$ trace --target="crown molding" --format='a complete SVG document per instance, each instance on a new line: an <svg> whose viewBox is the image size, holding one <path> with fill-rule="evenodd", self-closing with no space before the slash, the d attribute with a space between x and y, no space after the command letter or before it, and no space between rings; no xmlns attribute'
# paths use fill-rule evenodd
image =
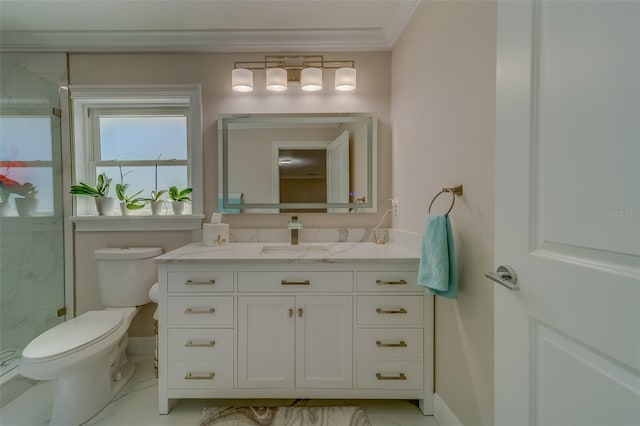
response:
<svg viewBox="0 0 640 426"><path fill-rule="evenodd" d="M390 50L391 46L387 35L389 30L370 28L371 29L309 30L223 30L201 31L0 31L0 50L7 52L205 52L217 53L246 52L345 51L379 51Z"/></svg>
<svg viewBox="0 0 640 426"><path fill-rule="evenodd" d="M411 17L420 4L422 0L414 0L398 3L399 7L398 11L388 22L384 29L385 34L387 39L387 43L390 48L394 45L396 41L408 23Z"/></svg>

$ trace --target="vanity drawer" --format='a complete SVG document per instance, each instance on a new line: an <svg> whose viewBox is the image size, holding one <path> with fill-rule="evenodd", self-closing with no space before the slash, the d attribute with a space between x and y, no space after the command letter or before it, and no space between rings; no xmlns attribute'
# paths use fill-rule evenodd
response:
<svg viewBox="0 0 640 426"><path fill-rule="evenodd" d="M206 389L222 388L233 389L233 371L234 367L233 360L229 360L210 361L200 360L172 360L170 366L168 373L168 387L173 388Z"/></svg>
<svg viewBox="0 0 640 426"><path fill-rule="evenodd" d="M222 297L217 297L176 296L168 298L168 325L202 326L234 325L234 305L232 296Z"/></svg>
<svg viewBox="0 0 640 426"><path fill-rule="evenodd" d="M353 273L333 271L328 272L306 271L290 272L285 271L281 272L238 272L238 292L316 292L320 291L349 292L353 291Z"/></svg>
<svg viewBox="0 0 640 426"><path fill-rule="evenodd" d="M423 296L394 296L357 296L357 323L363 325L407 325L424 326L423 309Z"/></svg>
<svg viewBox="0 0 640 426"><path fill-rule="evenodd" d="M423 362L420 360L359 360L357 363L357 389L423 389Z"/></svg>
<svg viewBox="0 0 640 426"><path fill-rule="evenodd" d="M234 352L233 350L234 342L232 329L168 329L168 353L170 358L175 357L232 357Z"/></svg>
<svg viewBox="0 0 640 426"><path fill-rule="evenodd" d="M234 290L233 279L233 272L221 271L206 271L202 272L168 272L168 292L231 292Z"/></svg>
<svg viewBox="0 0 640 426"><path fill-rule="evenodd" d="M396 292L415 291L423 291L424 287L417 285L417 271L397 271L393 272L385 271L375 272L377 271L364 271L362 272L357 272L356 281L358 291Z"/></svg>
<svg viewBox="0 0 640 426"><path fill-rule="evenodd" d="M356 333L356 345L358 357L423 357L423 329L359 329Z"/></svg>

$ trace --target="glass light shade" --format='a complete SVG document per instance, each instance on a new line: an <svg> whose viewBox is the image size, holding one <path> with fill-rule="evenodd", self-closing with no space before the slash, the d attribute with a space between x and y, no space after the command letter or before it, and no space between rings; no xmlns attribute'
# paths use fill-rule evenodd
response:
<svg viewBox="0 0 640 426"><path fill-rule="evenodd" d="M287 71L282 68L270 68L266 70L266 86L267 90L272 91L283 91L287 90Z"/></svg>
<svg viewBox="0 0 640 426"><path fill-rule="evenodd" d="M339 91L353 91L356 87L356 69L349 67L344 67L342 68L338 68L335 73L335 89Z"/></svg>
<svg viewBox="0 0 640 426"><path fill-rule="evenodd" d="M301 86L302 90L307 91L318 91L322 89L322 70L319 68L304 68L301 73Z"/></svg>
<svg viewBox="0 0 640 426"><path fill-rule="evenodd" d="M253 91L253 72L250 70L241 68L237 68L232 70L232 89L237 92L249 92Z"/></svg>

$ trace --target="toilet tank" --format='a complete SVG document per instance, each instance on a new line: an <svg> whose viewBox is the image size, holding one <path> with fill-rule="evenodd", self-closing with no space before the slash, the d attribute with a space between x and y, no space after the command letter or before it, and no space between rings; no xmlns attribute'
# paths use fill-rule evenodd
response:
<svg viewBox="0 0 640 426"><path fill-rule="evenodd" d="M124 248L108 248L98 249L94 252L97 265L99 290L102 304L106 307L130 307L142 305L150 302L148 294L151 287L157 280L157 267L153 258L163 253L161 247L126 247Z"/></svg>

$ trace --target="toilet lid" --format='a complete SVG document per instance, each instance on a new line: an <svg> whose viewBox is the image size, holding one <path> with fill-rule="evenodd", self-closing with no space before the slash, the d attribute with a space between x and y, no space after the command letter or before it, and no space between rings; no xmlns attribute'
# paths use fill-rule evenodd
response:
<svg viewBox="0 0 640 426"><path fill-rule="evenodd" d="M34 359L39 359L59 356L69 352L75 351L97 340L99 340L111 334L123 321L122 312L117 310L103 310L101 311L90 311L70 320L56 326L46 331L31 341L23 351L23 357Z"/></svg>

